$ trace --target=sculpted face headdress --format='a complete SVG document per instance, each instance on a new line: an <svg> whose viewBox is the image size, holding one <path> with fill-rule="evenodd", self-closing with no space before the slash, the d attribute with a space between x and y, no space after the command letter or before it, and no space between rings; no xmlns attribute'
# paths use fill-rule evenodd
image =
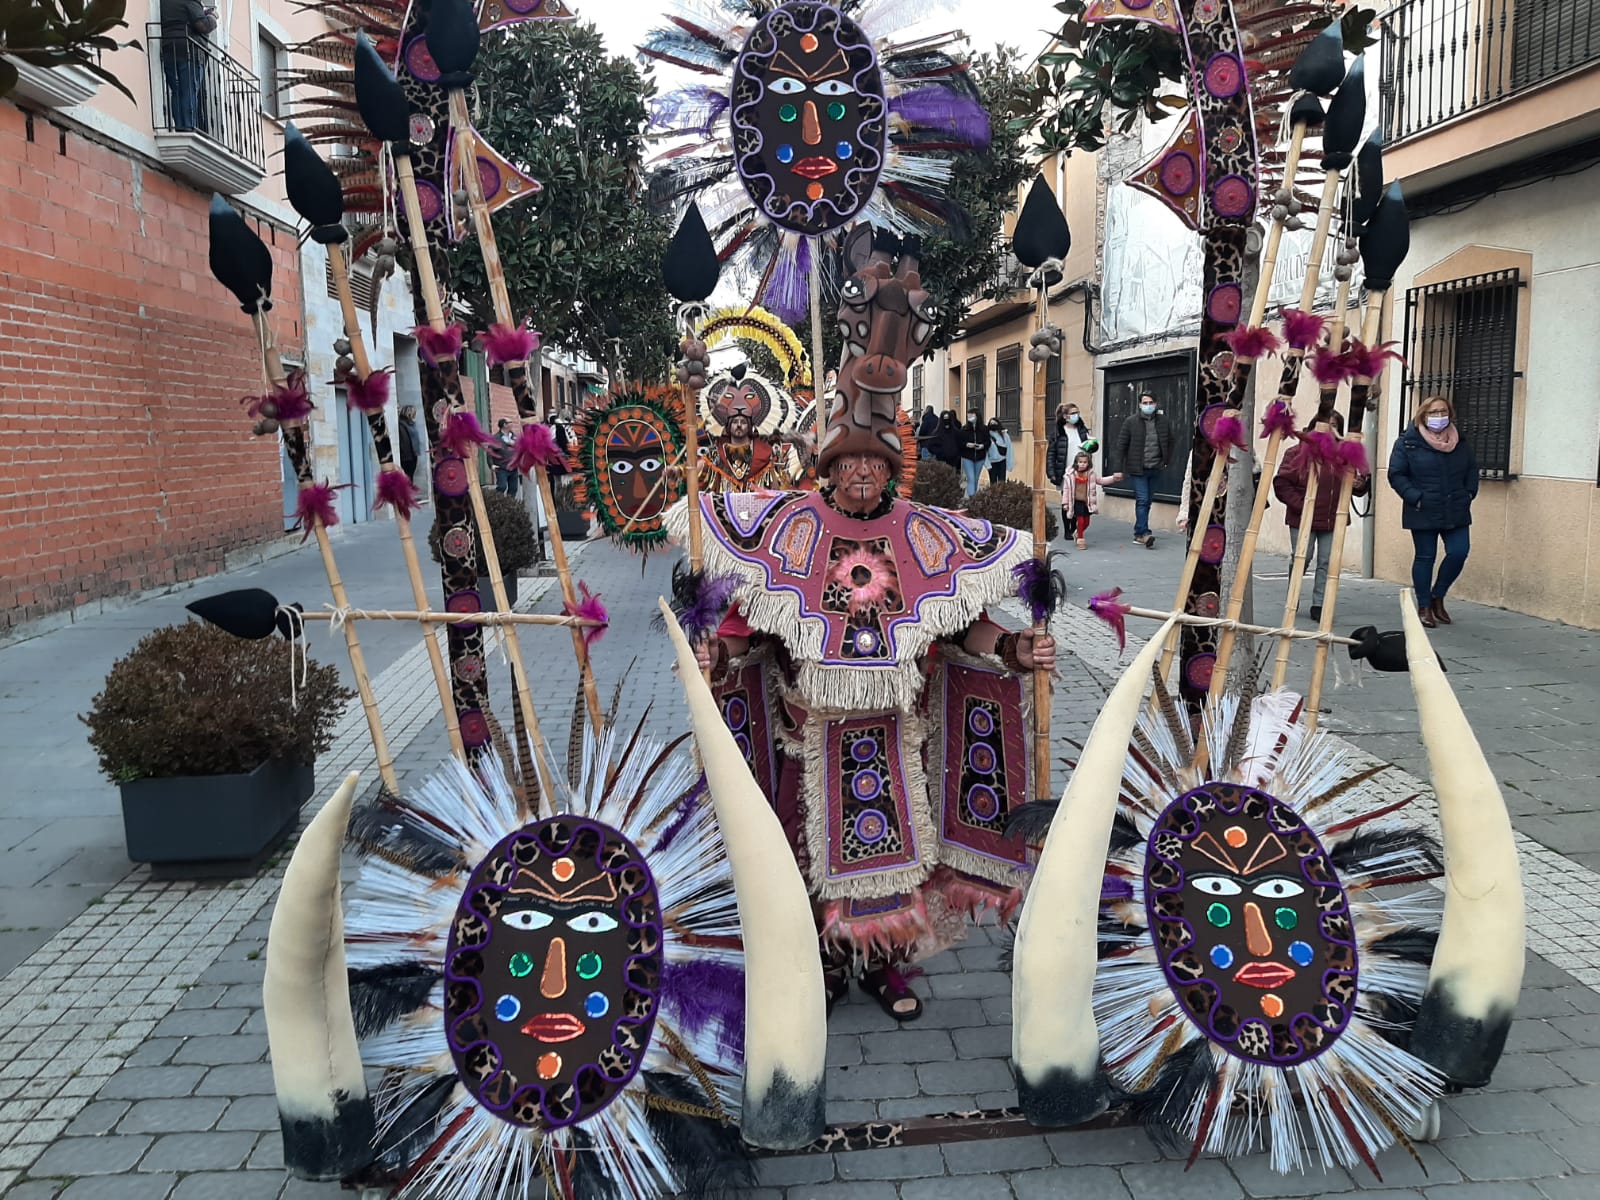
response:
<svg viewBox="0 0 1600 1200"><path fill-rule="evenodd" d="M646 552L665 543L664 513L683 495L682 468L684 441L681 401L668 389L626 387L615 391L582 412L575 427L576 494L580 504L593 509L597 521L607 536L629 549Z"/></svg>

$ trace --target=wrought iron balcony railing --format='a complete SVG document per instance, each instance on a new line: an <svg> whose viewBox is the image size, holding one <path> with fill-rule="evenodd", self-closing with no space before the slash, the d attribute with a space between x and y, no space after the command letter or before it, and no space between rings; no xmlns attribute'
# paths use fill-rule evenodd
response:
<svg viewBox="0 0 1600 1200"><path fill-rule="evenodd" d="M1383 17L1381 95L1385 137L1393 143L1600 59L1600 0L1404 0Z"/></svg>
<svg viewBox="0 0 1600 1200"><path fill-rule="evenodd" d="M261 86L257 77L213 43L192 33L176 34L164 32L160 22L147 24L147 54L151 66L153 127L157 133L194 133L208 139L261 172L265 169L265 157L261 105Z"/></svg>

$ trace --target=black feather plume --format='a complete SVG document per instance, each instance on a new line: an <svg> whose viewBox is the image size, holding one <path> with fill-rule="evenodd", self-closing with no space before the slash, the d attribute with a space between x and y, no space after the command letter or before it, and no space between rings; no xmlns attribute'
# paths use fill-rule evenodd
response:
<svg viewBox="0 0 1600 1200"><path fill-rule="evenodd" d="M579 1126L572 1126L569 1136L570 1152L568 1162L573 1186L571 1195L587 1200L632 1200L621 1191L621 1183L601 1169L599 1155L595 1153L593 1139Z"/></svg>
<svg viewBox="0 0 1600 1200"><path fill-rule="evenodd" d="M399 1018L422 1007L441 977L438 971L413 965L388 964L369 968L351 969L348 973L351 1008L357 1036L363 1038L376 1034Z"/></svg>
<svg viewBox="0 0 1600 1200"><path fill-rule="evenodd" d="M1385 875L1405 875L1442 870L1442 847L1434 835L1419 827L1362 829L1330 849L1330 860L1341 875L1363 874L1381 877ZM1410 860L1397 863L1390 868L1376 870L1363 865L1378 857L1404 854Z"/></svg>
<svg viewBox="0 0 1600 1200"><path fill-rule="evenodd" d="M438 1115L459 1082L459 1078L452 1072L426 1086L416 1098L406 1105L400 1118L380 1135L375 1150L376 1162L396 1172L407 1170L435 1138ZM378 1100L382 1106L384 1091L401 1086L402 1076L393 1072L380 1086Z"/></svg>
<svg viewBox="0 0 1600 1200"><path fill-rule="evenodd" d="M1047 835L1059 805L1058 800L1037 800L1025 803L1012 810L1007 818L1006 835L1012 838L1021 838L1029 842L1037 842Z"/></svg>
<svg viewBox="0 0 1600 1200"><path fill-rule="evenodd" d="M1186 1152L1190 1149L1189 1140L1181 1130L1201 1095L1214 1086L1215 1074L1209 1043L1205 1038L1196 1038L1166 1059L1151 1087L1130 1097L1130 1104L1136 1123L1145 1127L1156 1141L1171 1150Z"/></svg>
<svg viewBox="0 0 1600 1200"><path fill-rule="evenodd" d="M1380 954L1419 964L1431 965L1439 936L1437 931L1410 926L1386 935L1373 942L1366 952Z"/></svg>
<svg viewBox="0 0 1600 1200"><path fill-rule="evenodd" d="M713 1119L674 1112L664 1107L646 1106L647 1122L682 1186L679 1194L692 1200L716 1200L755 1187L754 1165L735 1126ZM691 1079L659 1072L642 1073L649 1094L682 1104L712 1107L712 1102Z"/></svg>
<svg viewBox="0 0 1600 1200"><path fill-rule="evenodd" d="M357 804L352 811L346 839L350 846L419 872L437 877L465 865L458 851L440 839L434 831L406 807L380 797Z"/></svg>
<svg viewBox="0 0 1600 1200"><path fill-rule="evenodd" d="M1034 624L1048 622L1066 595L1066 583L1060 571L1054 568L1053 560L1042 561L1036 558L1028 558L1017 564L1011 572L1017 581L1017 594L1029 611Z"/></svg>

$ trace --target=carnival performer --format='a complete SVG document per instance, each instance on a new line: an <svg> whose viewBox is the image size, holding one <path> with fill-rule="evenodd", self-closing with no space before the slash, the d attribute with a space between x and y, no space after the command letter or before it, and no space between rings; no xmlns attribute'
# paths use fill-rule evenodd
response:
<svg viewBox="0 0 1600 1200"><path fill-rule="evenodd" d="M984 617L984 609L1016 590L1012 569L1032 556L1027 534L898 498L887 490L915 442L895 418L908 367L931 334L913 246L897 256L897 238L856 234L847 247L856 273L842 291L841 321L868 334L848 340L819 453L820 492L709 495L701 499L706 576L736 580L732 610L696 655L711 675L724 715L785 825L815 902L830 1006L847 992L849 973L897 1021L912 1020L923 1011L902 967L959 939L965 920L987 910L1011 916L1030 868L1026 846L1006 835L1007 814L1028 798L1024 673L1055 667L1053 639L1005 629ZM668 530L682 542L691 516L682 503L668 515Z"/></svg>
<svg viewBox="0 0 1600 1200"><path fill-rule="evenodd" d="M783 389L740 363L710 380L702 396L702 422L710 437L701 464L700 488L713 492L768 490L792 487L802 472L798 457L791 443L793 406Z"/></svg>

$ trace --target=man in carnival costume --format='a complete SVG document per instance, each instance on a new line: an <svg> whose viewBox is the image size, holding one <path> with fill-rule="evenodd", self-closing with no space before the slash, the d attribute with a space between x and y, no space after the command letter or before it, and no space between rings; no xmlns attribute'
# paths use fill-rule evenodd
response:
<svg viewBox="0 0 1600 1200"><path fill-rule="evenodd" d="M859 969L861 986L898 1020L913 1020L922 1010L900 967L958 940L964 920L991 909L1005 919L1016 909L1029 866L1026 846L1004 833L1008 812L1028 797L1023 673L1054 668L1055 647L1050 637L1010 632L986 619L984 609L1015 591L1014 568L1032 556L1027 534L897 498L888 488L915 447L896 419L909 363L924 352L932 332L914 244L863 226L846 243L853 276L842 289L843 360L818 453L819 492L725 493L701 498L707 581L727 580L734 607L697 652L712 678L725 719L789 834L815 902L830 1004L846 994L850 969ZM682 503L668 515L668 532L681 541L691 517Z"/></svg>
<svg viewBox="0 0 1600 1200"><path fill-rule="evenodd" d="M792 404L782 390L741 363L712 379L703 394L702 423L711 436L707 454L702 461L701 488L710 491L750 491L791 487L802 472L795 452L787 443Z"/></svg>

